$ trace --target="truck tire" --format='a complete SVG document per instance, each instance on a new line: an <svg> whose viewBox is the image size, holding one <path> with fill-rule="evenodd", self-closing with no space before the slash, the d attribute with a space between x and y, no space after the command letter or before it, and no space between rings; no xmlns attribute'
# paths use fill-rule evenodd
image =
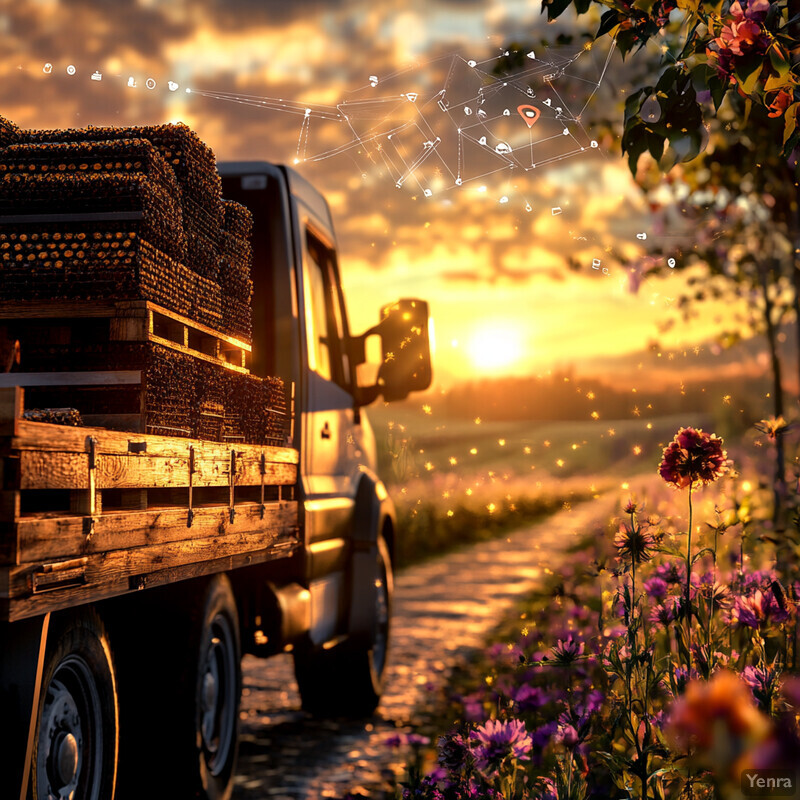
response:
<svg viewBox="0 0 800 800"><path fill-rule="evenodd" d="M92 610L82 610L54 623L46 651L36 729L33 745L31 768L32 797L36 800L71 798L83 800L110 800L114 797L117 772L118 740L118 707L115 674L109 643L102 621Z"/></svg>
<svg viewBox="0 0 800 800"><path fill-rule="evenodd" d="M297 650L294 657L295 672L304 710L318 717L331 717L362 718L371 715L377 707L384 689L384 679L389 647L391 612L393 589L393 576L388 547L383 537L379 536L377 542L378 578L375 582L373 601L376 605L375 624L370 636L344 642L328 650Z"/></svg>
<svg viewBox="0 0 800 800"><path fill-rule="evenodd" d="M241 691L241 653L237 607L228 577L218 574L208 581L191 582L155 596L148 605L140 636L127 637L125 666L121 665L120 691L121 699L120 800L198 798L202 800L228 800L232 794L235 765L238 753L238 720Z"/></svg>

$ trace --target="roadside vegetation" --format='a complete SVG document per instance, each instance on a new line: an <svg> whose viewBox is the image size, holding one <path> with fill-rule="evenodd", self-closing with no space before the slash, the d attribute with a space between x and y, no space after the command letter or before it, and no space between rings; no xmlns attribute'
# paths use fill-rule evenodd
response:
<svg viewBox="0 0 800 800"><path fill-rule="evenodd" d="M772 485L761 477L782 423L765 419L749 439L752 446L732 461L720 439L694 427L681 428L655 462L660 477L645 484L632 480L628 492L620 492L619 515L603 532L592 533L555 568L548 584L501 627L482 653L455 673L437 707L445 710L402 742L413 754L396 796L432 800L483 798L514 800L583 800L587 798L738 798L746 776L788 775L797 784L800 756L797 600L800 594L797 568L798 522L792 497L783 497L786 523L773 521Z"/></svg>

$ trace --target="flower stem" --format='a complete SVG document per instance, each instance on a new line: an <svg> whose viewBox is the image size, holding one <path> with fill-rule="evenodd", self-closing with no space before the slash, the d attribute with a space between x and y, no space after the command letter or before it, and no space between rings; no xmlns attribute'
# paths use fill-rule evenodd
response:
<svg viewBox="0 0 800 800"><path fill-rule="evenodd" d="M686 610L688 662L688 669L691 670L692 662L692 654L691 650L692 636L691 581L692 564L691 559L692 532L693 522L692 489L692 484L690 484L688 494L689 515L688 520L688 534L686 564L687 571L686 580L685 598Z"/></svg>

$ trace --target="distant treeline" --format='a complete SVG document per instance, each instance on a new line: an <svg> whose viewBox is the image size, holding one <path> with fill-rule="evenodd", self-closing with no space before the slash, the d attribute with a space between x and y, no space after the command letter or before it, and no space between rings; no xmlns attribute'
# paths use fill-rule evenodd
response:
<svg viewBox="0 0 800 800"><path fill-rule="evenodd" d="M771 403L766 397L768 381L760 378L712 379L682 384L678 377L672 387L648 388L645 374L637 387L616 385L611 378L579 377L569 368L542 377L530 376L480 380L457 385L436 399L437 407L450 415L458 417L481 417L488 420L583 420L592 418L593 411L602 419L646 418L686 412L708 412L721 421L727 421L736 426L747 425L768 415Z"/></svg>

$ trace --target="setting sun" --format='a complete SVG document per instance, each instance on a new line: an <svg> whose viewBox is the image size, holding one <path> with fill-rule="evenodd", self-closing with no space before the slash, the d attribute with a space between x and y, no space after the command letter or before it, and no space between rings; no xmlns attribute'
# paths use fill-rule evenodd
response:
<svg viewBox="0 0 800 800"><path fill-rule="evenodd" d="M468 345L468 352L472 363L474 367L484 372L498 373L516 364L523 357L523 344L521 336L521 331L510 326L493 324L479 329L470 337Z"/></svg>

